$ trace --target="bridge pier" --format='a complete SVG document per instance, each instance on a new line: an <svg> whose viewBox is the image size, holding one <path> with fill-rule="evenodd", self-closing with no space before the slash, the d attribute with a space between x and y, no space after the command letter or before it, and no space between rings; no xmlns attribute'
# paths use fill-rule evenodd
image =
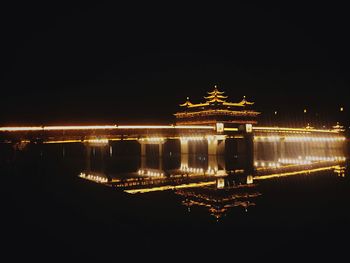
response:
<svg viewBox="0 0 350 263"><path fill-rule="evenodd" d="M91 142L85 142L84 144L85 148L86 172L89 173L98 171L102 173L107 177L108 181L112 179L107 171L106 158L113 156L112 155L112 147L109 143L109 142L104 141L103 143L97 141L93 141ZM94 161L93 166L92 163L92 158ZM98 159L95 159L97 155ZM97 163L97 168L96 166Z"/></svg>
<svg viewBox="0 0 350 263"><path fill-rule="evenodd" d="M246 171L249 172L253 172L254 170L254 147L253 134L249 132L248 134L248 132L244 134L245 143L246 147Z"/></svg>
<svg viewBox="0 0 350 263"><path fill-rule="evenodd" d="M140 147L141 165L140 163L141 169L143 169L147 168L147 145L157 145L158 166L157 169L162 170L163 170L163 160L164 146L165 140L163 139L153 138L146 138L148 139L143 138L137 141L140 143Z"/></svg>
<svg viewBox="0 0 350 263"><path fill-rule="evenodd" d="M208 144L208 155L215 155L219 154L220 155L225 153L225 143L226 137L223 135L216 135L212 136L208 136L207 138Z"/></svg>
<svg viewBox="0 0 350 263"><path fill-rule="evenodd" d="M86 144L85 144L86 160L86 170L89 174L91 171L91 150L92 150L90 145Z"/></svg>
<svg viewBox="0 0 350 263"><path fill-rule="evenodd" d="M163 156L164 146L165 141L163 140L155 142L142 140L137 141L140 143L141 149L141 156L146 156L147 154L147 145L158 145L158 149L157 152L160 159Z"/></svg>
<svg viewBox="0 0 350 263"><path fill-rule="evenodd" d="M281 138L279 141L279 158L283 159L284 157L285 159L285 138Z"/></svg>

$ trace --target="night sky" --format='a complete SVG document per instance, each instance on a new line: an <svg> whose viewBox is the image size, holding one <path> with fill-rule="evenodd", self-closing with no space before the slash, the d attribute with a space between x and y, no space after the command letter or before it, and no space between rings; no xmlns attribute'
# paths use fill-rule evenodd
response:
<svg viewBox="0 0 350 263"><path fill-rule="evenodd" d="M348 35L349 20L348 9L341 5L307 4L303 1L294 1L289 4L282 3L259 4L234 2L229 5L212 2L193 5L176 2L148 3L110 4L79 5L58 3L15 3L1 6L1 22L2 64L0 118L0 125L29 124L129 123L167 123L173 120L171 115L188 95L194 103L202 100L202 96L216 84L234 101L239 101L243 95L256 102L256 108L267 116L275 110L299 116L306 106L311 114L322 116L334 115L342 105L346 113L350 106L346 93L349 85L349 63L350 53Z"/></svg>

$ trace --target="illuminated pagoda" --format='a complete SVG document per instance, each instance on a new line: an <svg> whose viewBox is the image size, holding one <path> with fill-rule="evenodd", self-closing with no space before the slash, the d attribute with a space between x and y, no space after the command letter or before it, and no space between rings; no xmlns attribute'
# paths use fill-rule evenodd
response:
<svg viewBox="0 0 350 263"><path fill-rule="evenodd" d="M227 214L228 210L230 210L235 207L241 207L247 212L249 207L256 205L255 200L258 197L262 195L260 192L256 191L256 184L244 184L234 186L221 188L213 187L201 187L185 189L178 189L175 193L183 198L182 204L186 206L188 211L191 211L191 207L202 207L207 209L211 216L218 220Z"/></svg>
<svg viewBox="0 0 350 263"><path fill-rule="evenodd" d="M245 97L239 102L226 102L227 96L225 96L223 91L219 91L215 84L213 91L207 92L208 96L203 97L206 101L202 103L195 104L191 102L188 97L185 103L179 105L183 110L174 114L176 118L176 124L179 125L214 124L218 123L223 123L227 126L237 126L241 124L257 124L256 118L261 113L250 109L254 102L249 102Z"/></svg>

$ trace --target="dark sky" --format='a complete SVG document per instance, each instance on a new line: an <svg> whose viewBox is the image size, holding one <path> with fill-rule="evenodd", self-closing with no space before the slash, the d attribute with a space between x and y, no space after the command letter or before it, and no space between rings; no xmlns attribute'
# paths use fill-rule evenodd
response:
<svg viewBox="0 0 350 263"><path fill-rule="evenodd" d="M232 101L239 101L244 94L256 103L256 107L267 114L275 110L298 114L305 107L310 108L310 112L336 112L341 104L347 110L350 105L346 94L349 84L349 63L350 53L348 36L349 20L346 6L293 1L288 3L255 4L249 1L236 2L226 5L214 1L192 5L166 1L162 4L149 2L141 4L136 2L107 4L80 5L47 2L51 3L13 3L1 7L1 25L2 61L0 125L20 124L92 123L169 122L178 105L189 95L193 101L199 101L215 83L228 94Z"/></svg>

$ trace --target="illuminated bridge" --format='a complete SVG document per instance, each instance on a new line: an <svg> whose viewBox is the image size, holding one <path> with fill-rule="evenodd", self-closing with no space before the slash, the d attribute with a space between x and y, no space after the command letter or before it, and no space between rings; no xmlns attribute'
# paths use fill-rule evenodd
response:
<svg viewBox="0 0 350 263"><path fill-rule="evenodd" d="M265 146L270 144L272 148L271 152L275 152L279 156L283 157L291 142L293 143L293 148L299 147L298 151L304 156L308 156L309 151L320 152L320 156L332 154L333 148L340 149L344 144L345 138L341 132L337 130L332 130L305 128L254 127L250 124L241 125L237 127L224 127L224 123L217 123L215 125L126 125L52 126L30 127L0 127L0 142L13 144L20 149L29 144L78 143L82 143L88 146L99 147L107 146L111 141L122 141L133 140L138 142L141 146L140 151L142 155L146 155L146 145L158 145L159 156L162 155L164 143L170 140L176 140L180 142L181 154L189 154L191 145L200 143L205 146L209 155L222 154L233 147L239 148L241 153L248 156L251 164L258 162L253 156L253 152L258 152L261 142L265 142Z"/></svg>
<svg viewBox="0 0 350 263"><path fill-rule="evenodd" d="M219 90L215 85L213 90L208 92L204 102L192 103L188 97L185 103L179 105L180 109L174 115L176 119L175 125L98 125L76 126L50 126L28 127L0 127L0 142L18 145L22 148L27 144L72 143L81 143L92 146L104 146L113 141L135 140L141 144L141 154L143 155L148 144L159 145L159 155L162 153L163 144L170 140L180 140L181 153L189 153L189 146L196 144L201 144L206 147L208 155L221 154L226 149L237 148L248 156L253 156L254 147L258 147L260 141L271 142L273 146L281 152L288 148L288 143L292 141L296 144L300 144L303 149L307 149L312 144L328 149L345 139L339 129L329 130L314 129L310 127L300 128L257 127L257 117L261 114L253 109L254 102L250 101L244 96L242 100L237 102L228 101L225 92Z"/></svg>
<svg viewBox="0 0 350 263"><path fill-rule="evenodd" d="M145 139L150 141L164 139L179 139L182 137L195 140L206 139L211 136L218 136L228 138L249 133L253 134L257 139L275 140L278 138L293 138L296 140L299 138L332 138L346 140L338 130L333 130L306 128L291 128L269 127L253 127L251 124L241 125L237 128L224 127L220 122L215 125L98 125L76 126L60 126L12 127L0 127L0 141L4 143L9 143L22 141L27 142L57 143L72 142L94 142L106 140L140 140Z"/></svg>

